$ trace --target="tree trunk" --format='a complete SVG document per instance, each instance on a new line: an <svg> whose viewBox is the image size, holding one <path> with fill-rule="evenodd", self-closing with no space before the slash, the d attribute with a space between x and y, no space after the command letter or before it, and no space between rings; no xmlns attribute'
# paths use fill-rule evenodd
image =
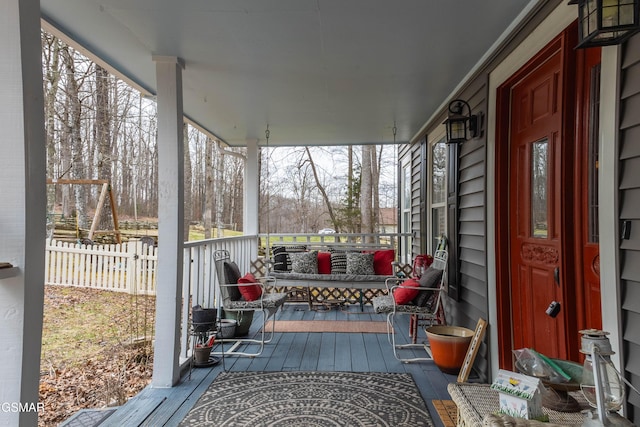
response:
<svg viewBox="0 0 640 427"><path fill-rule="evenodd" d="M193 203L192 192L193 176L190 152L189 147L189 138L188 125L183 122L184 153L184 213L183 224L184 228L183 233L183 241L189 241L190 224L193 217L193 212L192 201Z"/></svg>
<svg viewBox="0 0 640 427"><path fill-rule="evenodd" d="M312 158L309 148L305 147L308 158L309 163L311 167L317 187L320 192L330 217L332 224L337 224L337 218L335 214L329 198L327 193L324 187L320 181L317 171L316 166Z"/></svg>
<svg viewBox="0 0 640 427"><path fill-rule="evenodd" d="M372 199L373 194L372 183L372 157L371 150L375 151L375 147L368 145L363 145L362 148L361 173L361 201L360 205L361 213L361 223L362 225L361 232L366 233L373 233Z"/></svg>
<svg viewBox="0 0 640 427"><path fill-rule="evenodd" d="M111 132L110 128L111 124L111 114L109 94L109 72L97 64L95 66L96 89L95 96L95 143L98 150L98 166L97 171L99 179L104 179L111 183L112 177L112 161ZM111 205L109 199L107 198L102 209L102 214L99 220L99 229L104 230L113 229L113 219L111 216Z"/></svg>
<svg viewBox="0 0 640 427"><path fill-rule="evenodd" d="M212 237L213 217L212 213L214 201L214 194L218 194L217 190L213 185L217 186L217 182L214 184L213 152L214 148L214 141L208 136L205 143L205 172L204 205L203 219L204 225L205 239L209 239Z"/></svg>
<svg viewBox="0 0 640 427"><path fill-rule="evenodd" d="M223 174L224 166L224 151L221 145L220 141L215 141L216 155L215 184L215 195L216 203L215 220L217 232L216 234L217 238L224 237L223 231L224 225L224 184L223 180L224 176Z"/></svg>
<svg viewBox="0 0 640 427"><path fill-rule="evenodd" d="M60 44L57 38L42 32L41 37L44 67L44 107L46 122L45 126L46 132L47 166L47 176L51 178L56 178L55 165L59 162L55 141L55 103L58 92L58 86L60 79ZM47 187L47 211L51 216L48 220L47 229L48 233L53 230L53 226L55 222L55 216L56 186L51 185Z"/></svg>
<svg viewBox="0 0 640 427"><path fill-rule="evenodd" d="M71 146L72 161L71 168L71 176L75 179L81 179L85 178L85 173L83 153L83 147L80 130L81 130L81 101L79 97L79 91L78 84L76 80L74 58L68 47L64 47L61 51L65 65L66 81L66 89L68 113L68 119L65 124L68 138L68 145ZM86 186L82 185L75 185L74 188L76 221L78 229L85 229L88 227L87 216L87 195Z"/></svg>

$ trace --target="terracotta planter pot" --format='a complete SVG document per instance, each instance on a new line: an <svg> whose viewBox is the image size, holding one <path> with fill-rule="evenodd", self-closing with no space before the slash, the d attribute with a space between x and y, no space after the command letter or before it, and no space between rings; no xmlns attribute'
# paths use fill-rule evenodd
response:
<svg viewBox="0 0 640 427"><path fill-rule="evenodd" d="M205 347L196 347L194 350L194 359L196 364L203 364L208 363L210 355L212 350L212 346L209 346Z"/></svg>
<svg viewBox="0 0 640 427"><path fill-rule="evenodd" d="M461 327L440 325L427 328L426 332L429 342L433 359L437 367L443 372L451 374L457 374L462 366L468 348L473 335L474 331Z"/></svg>

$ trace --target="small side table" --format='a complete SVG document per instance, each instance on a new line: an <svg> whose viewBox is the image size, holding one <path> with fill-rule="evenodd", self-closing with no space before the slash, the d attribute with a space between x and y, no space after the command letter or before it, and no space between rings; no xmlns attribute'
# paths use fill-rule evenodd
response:
<svg viewBox="0 0 640 427"><path fill-rule="evenodd" d="M470 427L479 427L483 425L483 420L486 415L497 413L499 409L499 393L491 389L489 384L465 383L450 383L447 390L458 407L457 426ZM584 414L581 412L560 412L543 407L543 412L549 416L549 423L559 424L567 426L580 426L584 420ZM570 394L577 400L581 408L586 409L590 407L581 392L571 392Z"/></svg>

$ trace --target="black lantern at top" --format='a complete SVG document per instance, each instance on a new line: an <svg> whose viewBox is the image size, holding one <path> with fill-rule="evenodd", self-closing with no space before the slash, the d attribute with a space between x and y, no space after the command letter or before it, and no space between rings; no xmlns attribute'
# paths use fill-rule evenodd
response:
<svg viewBox="0 0 640 427"><path fill-rule="evenodd" d="M577 4L579 9L579 42L576 48L585 48L620 44L640 30L640 0L570 0L568 4Z"/></svg>
<svg viewBox="0 0 640 427"><path fill-rule="evenodd" d="M446 126L447 138L446 142L449 144L465 142L470 138L475 138L479 133L479 116L471 114L471 110L469 104L465 101L457 99L450 102L448 109L448 117L444 123Z"/></svg>

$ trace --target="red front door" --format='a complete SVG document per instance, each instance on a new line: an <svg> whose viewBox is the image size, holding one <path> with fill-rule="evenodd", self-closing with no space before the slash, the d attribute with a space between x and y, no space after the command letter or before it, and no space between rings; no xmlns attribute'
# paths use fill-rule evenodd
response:
<svg viewBox="0 0 640 427"><path fill-rule="evenodd" d="M572 25L534 57L497 90L496 175L496 283L498 307L499 367L512 368L512 350L526 347L533 348L551 357L578 360L580 343L578 330L600 326L600 294L597 231L597 167L597 139L597 101L599 52L586 53L574 51L576 27Z"/></svg>
<svg viewBox="0 0 640 427"><path fill-rule="evenodd" d="M566 306L562 290L561 270L564 266L562 204L564 199L562 189L562 145L568 143L563 140L562 125L562 92L563 88L562 61L562 50L556 49L540 60L541 64L511 87L512 112L510 125L509 160L509 200L510 222L509 233L513 348L517 349L526 347L535 349L550 357L567 358L565 317L561 312ZM551 304L558 307L558 315L552 316L545 314Z"/></svg>

